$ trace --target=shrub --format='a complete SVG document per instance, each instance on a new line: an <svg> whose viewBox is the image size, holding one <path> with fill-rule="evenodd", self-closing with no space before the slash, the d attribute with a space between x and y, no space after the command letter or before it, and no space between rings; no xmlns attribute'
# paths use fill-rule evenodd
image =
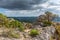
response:
<svg viewBox="0 0 60 40"><path fill-rule="evenodd" d="M38 22L42 22L46 20L48 21L52 21L57 17L59 16L48 11L47 10L44 14L40 15L37 19Z"/></svg>
<svg viewBox="0 0 60 40"><path fill-rule="evenodd" d="M19 23L18 27L20 31L24 31L24 27L22 23Z"/></svg>
<svg viewBox="0 0 60 40"><path fill-rule="evenodd" d="M44 21L43 24L45 26L51 26L52 22L46 21Z"/></svg>
<svg viewBox="0 0 60 40"><path fill-rule="evenodd" d="M24 26L27 26L24 28L28 29L27 28L29 29L32 28L32 24L30 23L28 23Z"/></svg>
<svg viewBox="0 0 60 40"><path fill-rule="evenodd" d="M34 37L39 34L38 30L34 29L33 28L30 32L30 35Z"/></svg>
<svg viewBox="0 0 60 40"><path fill-rule="evenodd" d="M56 32L55 32L58 39L59 40L60 40L60 25L56 25L55 28L56 28Z"/></svg>
<svg viewBox="0 0 60 40"><path fill-rule="evenodd" d="M51 35L50 40L54 40L54 39Z"/></svg>
<svg viewBox="0 0 60 40"><path fill-rule="evenodd" d="M15 28L19 25L17 23L19 22L16 21L11 21L9 25L10 25L10 27Z"/></svg>
<svg viewBox="0 0 60 40"><path fill-rule="evenodd" d="M15 21L11 21L9 25L11 26L9 27L16 28L17 28L21 31L25 30L24 29L23 23L20 22L16 20Z"/></svg>
<svg viewBox="0 0 60 40"><path fill-rule="evenodd" d="M8 37L17 38L19 38L19 34L17 33L10 32L12 33L10 33L9 31Z"/></svg>
<svg viewBox="0 0 60 40"><path fill-rule="evenodd" d="M60 35L60 25L59 25L57 26L56 27L56 33Z"/></svg>
<svg viewBox="0 0 60 40"><path fill-rule="evenodd" d="M15 38L19 38L20 37L19 33L16 33L12 30L6 32L4 31L2 34L3 37Z"/></svg>
<svg viewBox="0 0 60 40"><path fill-rule="evenodd" d="M4 26L8 28L19 28L20 31L23 31L24 30L23 23L19 22L21 21L15 20L13 18L9 19L4 15L0 13L0 25Z"/></svg>

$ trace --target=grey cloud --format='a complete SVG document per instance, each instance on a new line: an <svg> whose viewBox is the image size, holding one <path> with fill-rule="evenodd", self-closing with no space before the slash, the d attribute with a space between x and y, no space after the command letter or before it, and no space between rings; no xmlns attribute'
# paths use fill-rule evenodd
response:
<svg viewBox="0 0 60 40"><path fill-rule="evenodd" d="M33 9L33 5L35 5L43 3L47 1L48 0L0 0L0 8L13 9L25 10L29 10Z"/></svg>
<svg viewBox="0 0 60 40"><path fill-rule="evenodd" d="M55 6L59 6L60 4L52 3L51 1L50 5Z"/></svg>

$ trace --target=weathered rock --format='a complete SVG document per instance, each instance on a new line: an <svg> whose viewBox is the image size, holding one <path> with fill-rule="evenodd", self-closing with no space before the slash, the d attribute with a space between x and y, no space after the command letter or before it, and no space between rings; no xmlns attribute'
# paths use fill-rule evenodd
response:
<svg viewBox="0 0 60 40"><path fill-rule="evenodd" d="M35 37L31 38L33 37L29 37L24 40L50 40L50 38L53 34L54 36L55 30L56 29L52 26L50 27L46 27L40 28L40 34ZM39 28L38 29L39 31Z"/></svg>
<svg viewBox="0 0 60 40"><path fill-rule="evenodd" d="M41 28L37 27L37 28L39 32L39 33L40 34L35 37L31 37L29 34L30 29L28 30L29 29L25 30L25 32L19 32L20 34L20 38L19 39L13 38L4 37L0 37L0 40L50 40L51 35L54 35L55 31L55 28L52 26L48 27L39 27ZM2 30L2 29L1 28L1 30ZM25 37L24 38L24 36L25 36Z"/></svg>

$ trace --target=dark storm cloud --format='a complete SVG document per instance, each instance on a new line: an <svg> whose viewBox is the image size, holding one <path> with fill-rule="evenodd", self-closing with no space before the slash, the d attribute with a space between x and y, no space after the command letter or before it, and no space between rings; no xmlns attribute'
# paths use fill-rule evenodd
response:
<svg viewBox="0 0 60 40"><path fill-rule="evenodd" d="M48 0L0 0L0 8L2 8L13 9L26 10L28 10L33 9L33 5L35 5L43 3L47 1Z"/></svg>

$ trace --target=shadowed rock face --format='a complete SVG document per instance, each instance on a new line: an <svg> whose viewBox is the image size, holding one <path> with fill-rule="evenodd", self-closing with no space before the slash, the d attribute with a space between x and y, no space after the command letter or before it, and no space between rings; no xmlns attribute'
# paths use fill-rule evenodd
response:
<svg viewBox="0 0 60 40"><path fill-rule="evenodd" d="M28 33L24 33L27 37L23 39L26 40L50 40L50 37L53 36L54 36L55 30L55 28L51 26L52 27L45 27L41 28L43 27L39 28L35 28L38 29L40 34L35 37L32 37L28 36Z"/></svg>

